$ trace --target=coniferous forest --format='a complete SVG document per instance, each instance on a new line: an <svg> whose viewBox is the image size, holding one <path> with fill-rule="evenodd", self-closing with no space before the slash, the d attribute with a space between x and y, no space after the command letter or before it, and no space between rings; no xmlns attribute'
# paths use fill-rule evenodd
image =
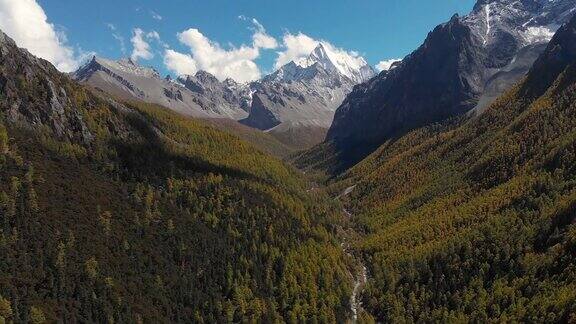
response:
<svg viewBox="0 0 576 324"><path fill-rule="evenodd" d="M378 320L384 322L517 322L550 323L576 321L576 175L574 167L575 148L576 56L573 47L576 18L569 24L562 27L525 79L500 98L482 115L472 119L457 119L419 129L386 144L331 185L336 193L348 186L357 185L347 198L349 207L358 217L358 229L366 235L355 245L369 263L371 277L362 297L365 307Z"/></svg>
<svg viewBox="0 0 576 324"><path fill-rule="evenodd" d="M307 184L297 171L235 137L156 106L138 103L118 103L71 82L47 63L32 59L15 48L4 45L0 59L2 123L0 130L0 209L2 216L0 236L0 314L2 321L42 323L47 321L116 323L137 322L273 322L314 320L320 322L342 322L348 315L348 299L351 289L349 265L333 234L342 217L330 198L322 194L307 195ZM49 107L54 88L66 99ZM14 101L30 112L14 111ZM67 121L73 125L59 133ZM49 111L58 105L61 111Z"/></svg>
<svg viewBox="0 0 576 324"><path fill-rule="evenodd" d="M0 30L0 323L525 323L576 323L576 17L568 19L562 10L576 6L568 0L524 1L480 0L469 17L457 16L433 30L419 50L379 72L363 69L370 77L355 84L334 114L331 128L284 119L276 104L300 119L312 105L317 118L322 91L285 78L300 76L317 87L319 74L329 85L334 101L353 80L322 65L337 49L318 43L303 67L292 62L248 88L252 101L247 109L240 85L230 78L222 81L205 71L175 81L127 60L115 62L94 58L78 71L102 77L107 83L60 72L50 63L17 46L16 42ZM489 39L474 39L475 13L489 15L497 4L507 7L554 8L566 20L545 43L537 44L514 54L513 68L489 76L498 87L510 81L530 54L536 60L484 110L474 108L447 116L437 107L479 100L481 94L470 95L475 81L486 76L472 69L501 69L505 50L487 51ZM199 107L227 113L228 105L242 103L246 119L199 118L178 111L187 95ZM138 92L127 76L133 72L151 84L161 84L168 103L164 106L142 97L126 96L127 91ZM421 83L431 86L435 76L415 74L428 69L418 64L424 60L450 65L451 70L438 72L448 86L440 93L412 88ZM363 118L372 122L361 135L345 136ZM255 32L268 37L263 26L254 18ZM251 128L245 120L257 125L275 125L268 129ZM525 22L548 19L553 10ZM113 91L106 87L116 82L122 85ZM396 94L398 84L407 86Z"/></svg>

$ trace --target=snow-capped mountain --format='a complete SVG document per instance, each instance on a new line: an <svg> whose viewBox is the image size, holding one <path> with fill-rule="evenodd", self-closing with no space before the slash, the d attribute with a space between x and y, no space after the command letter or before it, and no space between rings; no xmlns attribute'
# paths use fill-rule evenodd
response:
<svg viewBox="0 0 576 324"><path fill-rule="evenodd" d="M251 87L254 93L249 117L242 121L246 125L264 130L269 130L273 132L283 132L292 131L296 128L311 127L326 129L330 126L336 109L356 84L366 81L375 75L374 69L362 58L339 53L331 49L329 45L320 43L308 57L290 62L260 81L252 83Z"/></svg>
<svg viewBox="0 0 576 324"><path fill-rule="evenodd" d="M475 4L472 12L461 19L462 23L471 29L473 35L480 41L485 57L485 81L477 104L471 112L479 114L496 98L525 75L560 26L568 21L576 9L576 2L571 0L481 0Z"/></svg>
<svg viewBox="0 0 576 324"><path fill-rule="evenodd" d="M469 27L476 38L481 41L481 45L486 54L484 63L486 80L473 113L481 113L496 98L525 75L560 26L567 22L573 15L576 10L576 2L571 0L481 0L476 3L472 12L461 19L463 24Z"/></svg>
<svg viewBox="0 0 576 324"><path fill-rule="evenodd" d="M375 73L374 69L360 56L353 56L348 53L343 53L332 49L330 45L321 43L320 43L308 57L295 61L296 65L303 68L307 68L315 64L318 64L328 72L338 73L349 78L351 80L356 83L361 83L373 77Z"/></svg>
<svg viewBox="0 0 576 324"><path fill-rule="evenodd" d="M525 75L539 55L543 52L553 33L573 15L576 9L576 0L479 0L469 15L462 17L456 15L448 22L440 25L430 32L423 45L390 70L355 88L339 108L327 136L328 141L337 143L342 157L351 164L362 158L385 141L415 128L471 112L479 115L498 96ZM361 153L357 148L365 148Z"/></svg>
<svg viewBox="0 0 576 324"><path fill-rule="evenodd" d="M120 97L158 104L181 113L200 118L227 118L239 120L244 124L257 129L276 132L285 132L304 127L316 129L312 133L325 133L330 126L336 109L356 84L363 82L374 76L375 72L363 58L336 50L331 45L320 43L307 57L289 63L258 81L246 84L240 84L231 79L220 81L208 72L200 71L193 75L183 75L174 80L162 77L153 68L143 67L128 59L114 61L95 57L87 64L73 74L74 79ZM312 141L305 138L306 146L317 143L323 140L322 136Z"/></svg>
<svg viewBox="0 0 576 324"><path fill-rule="evenodd" d="M183 114L201 118L229 118L238 120L246 117L249 104L245 98L245 91L236 85L232 86L228 83L219 81L214 77L205 72L199 72L194 76L184 76L175 81L168 77L163 79L155 69L140 66L131 60L127 59L115 61L94 57L92 60L73 74L74 79L117 96L128 99L135 99L151 103L158 104Z"/></svg>

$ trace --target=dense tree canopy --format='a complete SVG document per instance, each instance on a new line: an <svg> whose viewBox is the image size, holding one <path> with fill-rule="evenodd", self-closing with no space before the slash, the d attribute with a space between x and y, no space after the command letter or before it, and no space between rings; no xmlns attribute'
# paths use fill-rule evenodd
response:
<svg viewBox="0 0 576 324"><path fill-rule="evenodd" d="M50 129L2 122L0 128L0 318L6 321L40 323L57 319L73 322L235 322L243 321L296 322L307 320L322 322L340 322L347 318L351 280L346 258L335 239L335 228L340 221L340 212L324 194L307 194L307 183L293 169L235 137L154 106L134 103L124 106L99 97L76 85L62 81L66 92L86 122L94 138L90 143L55 137ZM23 82L22 94L34 89L33 84ZM2 101L0 107L7 107L8 102Z"/></svg>
<svg viewBox="0 0 576 324"><path fill-rule="evenodd" d="M573 165L576 154L576 66L570 64L551 80L544 80L535 74L501 98L483 115L467 120L455 120L417 130L403 137L385 144L375 153L332 184L335 193L352 184L358 184L348 198L349 207L358 217L359 228L367 234L356 246L365 256L370 269L371 278L363 296L366 308L378 319L385 322L483 322L492 321L549 322L576 321L576 170Z"/></svg>

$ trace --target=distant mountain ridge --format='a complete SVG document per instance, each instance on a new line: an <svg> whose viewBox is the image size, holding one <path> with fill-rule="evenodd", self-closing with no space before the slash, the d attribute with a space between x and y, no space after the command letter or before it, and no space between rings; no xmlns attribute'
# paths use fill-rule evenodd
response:
<svg viewBox="0 0 576 324"><path fill-rule="evenodd" d="M135 99L150 103L158 104L185 115L201 118L220 118L241 119L248 115L246 111L247 106L243 93L244 89L236 89L228 83L222 82L204 72L200 72L195 76L185 76L175 81L169 78L162 78L157 71L151 68L141 66L129 59L114 61L102 58L95 57L73 74L73 78L80 82L85 83L117 96L127 99Z"/></svg>
<svg viewBox="0 0 576 324"><path fill-rule="evenodd" d="M74 73L73 77L77 80L117 96L158 104L180 113L199 118L225 118L239 120L243 124L250 127L279 134L280 138L287 139L286 133L302 135L289 143L297 148L307 148L324 140L325 133L330 126L336 109L356 84L364 82L375 75L375 71L362 57L339 52L330 45L320 43L307 57L290 62L260 80L245 84L240 84L231 79L221 81L207 71L199 71L194 75L179 76L176 80L161 77L154 69L141 66L129 59L114 61L95 57L87 64ZM295 131L303 128L303 132Z"/></svg>

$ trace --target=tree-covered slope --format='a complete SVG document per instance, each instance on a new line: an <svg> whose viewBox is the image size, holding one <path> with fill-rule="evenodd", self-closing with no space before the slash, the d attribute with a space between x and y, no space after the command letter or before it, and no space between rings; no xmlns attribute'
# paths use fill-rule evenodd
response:
<svg viewBox="0 0 576 324"><path fill-rule="evenodd" d="M0 34L0 321L38 323L43 321L128 323L189 322L294 322L298 321L341 322L350 316L348 309L351 280L345 257L334 237L335 226L340 222L340 212L319 192L313 196L306 192L307 185L294 170L235 137L152 105L121 104L85 89L58 72L49 64L17 48L12 40Z"/></svg>
<svg viewBox="0 0 576 324"><path fill-rule="evenodd" d="M274 156L284 159L288 157L302 148L295 146L290 146L281 141L271 134L244 125L238 122L228 119L205 119L204 122L224 132L234 135L251 144L255 147Z"/></svg>
<svg viewBox="0 0 576 324"><path fill-rule="evenodd" d="M482 115L471 120L426 127L387 143L333 184L333 190L339 191L352 185L357 185L346 200L365 236L356 246L364 255L369 266L370 279L363 295L364 307L379 320L385 322L573 322L576 318L576 118L576 18L561 28L524 81L498 100Z"/></svg>

